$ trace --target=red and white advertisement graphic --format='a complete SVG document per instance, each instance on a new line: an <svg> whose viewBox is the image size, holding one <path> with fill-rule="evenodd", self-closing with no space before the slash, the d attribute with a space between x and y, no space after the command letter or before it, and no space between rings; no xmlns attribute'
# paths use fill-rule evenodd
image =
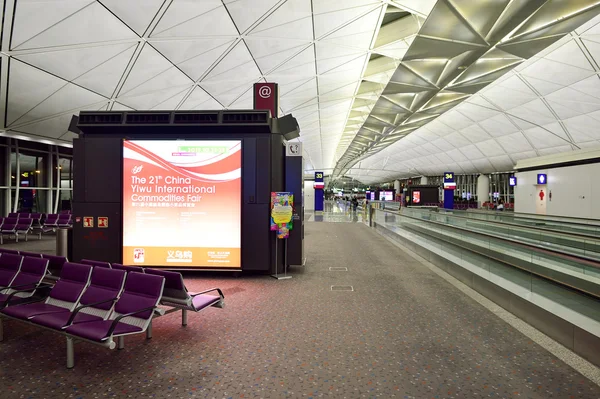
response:
<svg viewBox="0 0 600 399"><path fill-rule="evenodd" d="M186 267L237 268L241 267L241 140L202 141L162 140L123 141L123 260L124 264L141 264L149 266Z"/></svg>

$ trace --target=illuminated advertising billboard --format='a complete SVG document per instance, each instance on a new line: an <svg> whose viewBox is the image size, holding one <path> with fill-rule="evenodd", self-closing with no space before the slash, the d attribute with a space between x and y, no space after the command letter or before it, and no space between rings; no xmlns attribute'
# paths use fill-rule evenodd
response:
<svg viewBox="0 0 600 399"><path fill-rule="evenodd" d="M421 202L421 195L420 191L413 191L412 194L412 203L415 204L420 204Z"/></svg>
<svg viewBox="0 0 600 399"><path fill-rule="evenodd" d="M127 265L176 267L241 268L241 140L204 141L160 140L123 141L123 263Z"/></svg>
<svg viewBox="0 0 600 399"><path fill-rule="evenodd" d="M388 201L392 201L394 200L393 195L393 191L383 191L381 195L381 200Z"/></svg>

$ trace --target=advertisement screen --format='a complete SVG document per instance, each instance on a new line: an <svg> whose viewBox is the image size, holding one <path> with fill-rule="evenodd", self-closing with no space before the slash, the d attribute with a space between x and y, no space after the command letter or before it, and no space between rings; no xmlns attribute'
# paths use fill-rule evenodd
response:
<svg viewBox="0 0 600 399"><path fill-rule="evenodd" d="M371 201L375 201L376 192L371 192L370 195L370 199Z"/></svg>
<svg viewBox="0 0 600 399"><path fill-rule="evenodd" d="M393 191L386 191L382 192L382 200L388 201L392 201L394 200L393 195Z"/></svg>
<svg viewBox="0 0 600 399"><path fill-rule="evenodd" d="M127 265L177 267L241 268L241 140L205 141L188 141L176 140L162 141L124 141L123 148L123 263Z"/></svg>
<svg viewBox="0 0 600 399"><path fill-rule="evenodd" d="M421 200L420 191L413 191L412 196L413 196L412 203L415 204L420 204Z"/></svg>

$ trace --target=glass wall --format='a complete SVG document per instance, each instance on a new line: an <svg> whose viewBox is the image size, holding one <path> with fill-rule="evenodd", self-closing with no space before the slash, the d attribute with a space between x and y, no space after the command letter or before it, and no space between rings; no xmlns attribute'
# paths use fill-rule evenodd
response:
<svg viewBox="0 0 600 399"><path fill-rule="evenodd" d="M70 209L72 197L72 148L19 140L0 136L0 207L4 216L11 212L34 213L54 213L64 209Z"/></svg>

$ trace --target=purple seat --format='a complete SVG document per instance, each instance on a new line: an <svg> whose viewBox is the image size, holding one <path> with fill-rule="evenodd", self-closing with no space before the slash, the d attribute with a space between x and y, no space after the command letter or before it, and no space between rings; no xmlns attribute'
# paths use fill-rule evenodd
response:
<svg viewBox="0 0 600 399"><path fill-rule="evenodd" d="M124 291L116 303L114 311L109 320L74 324L66 328L66 332L76 338L81 338L98 342L104 342L113 337L144 332L149 326L153 313L161 298L165 280L160 276L150 275L134 272L127 274Z"/></svg>
<svg viewBox="0 0 600 399"><path fill-rule="evenodd" d="M27 242L27 235L31 232L33 221L34 220L30 218L26 218L24 219L18 219L18 221L17 225L15 229L16 241L18 242L19 235L24 235Z"/></svg>
<svg viewBox="0 0 600 399"><path fill-rule="evenodd" d="M112 263L111 266L114 269L118 270L122 270L128 273L133 272L144 273L144 269L142 267L136 266L128 266L116 263Z"/></svg>
<svg viewBox="0 0 600 399"><path fill-rule="evenodd" d="M18 250L6 249L0 248L0 254L7 253L18 255L19 255L19 251Z"/></svg>
<svg viewBox="0 0 600 399"><path fill-rule="evenodd" d="M17 275L21 267L23 261L23 257L19 255L7 254L2 254L0 257L0 289L6 287L10 287L13 281Z"/></svg>
<svg viewBox="0 0 600 399"><path fill-rule="evenodd" d="M48 261L40 258L24 257L20 265L20 269L14 278L10 287L0 292L0 309L9 304L21 302L23 299L31 297L35 292L36 288L39 287L46 273L48 265ZM17 256L10 254L3 254L0 258L11 256Z"/></svg>
<svg viewBox="0 0 600 399"><path fill-rule="evenodd" d="M42 258L49 261L48 269L51 275L51 279L55 280L59 277L62 270L64 264L68 262L67 258L63 256L50 255L42 254Z"/></svg>
<svg viewBox="0 0 600 399"><path fill-rule="evenodd" d="M46 217L45 221L43 223L43 228L41 228L45 231L51 231L58 227L58 221L59 215L57 214L48 214Z"/></svg>
<svg viewBox="0 0 600 399"><path fill-rule="evenodd" d="M198 312L212 306L224 308L224 296L222 292L219 288L214 288L195 293L190 293L185 286L181 273L149 268L145 268L145 274L163 276L165 279L165 286L161 302L162 305L171 306L182 309L182 325L187 325L187 310ZM219 295L211 295L207 293L216 291Z"/></svg>
<svg viewBox="0 0 600 399"><path fill-rule="evenodd" d="M86 259L82 259L80 262L80 263L92 266L94 267L111 268L111 264L109 262L101 261L90 260Z"/></svg>
<svg viewBox="0 0 600 399"><path fill-rule="evenodd" d="M16 230L18 223L18 219L16 218L5 218L1 228L0 229L0 244L4 243L3 242L3 236L6 234L11 235L16 234Z"/></svg>
<svg viewBox="0 0 600 399"><path fill-rule="evenodd" d="M20 251L19 254L23 256L25 256L37 258L42 258L42 254L40 253L28 252L24 251Z"/></svg>
<svg viewBox="0 0 600 399"><path fill-rule="evenodd" d="M14 212L10 212L12 213L9 213L7 217L10 218L18 218L19 214Z"/></svg>
<svg viewBox="0 0 600 399"><path fill-rule="evenodd" d="M30 213L18 213L17 218L20 219L25 219L30 218Z"/></svg>
<svg viewBox="0 0 600 399"><path fill-rule="evenodd" d="M66 309L64 311L36 316L31 319L33 323L56 329L62 329L73 323L81 323L106 320L111 313L116 300L123 289L126 273L123 271L98 267L93 269L90 284L85 291L80 300L80 304L73 313Z"/></svg>
<svg viewBox="0 0 600 399"><path fill-rule="evenodd" d="M88 284L92 270L91 266L67 262L63 267L60 279L55 284L45 302L11 306L4 309L2 313L8 316L20 319L26 320L39 315L51 313L62 312L66 309L71 312L78 303L83 292Z"/></svg>

